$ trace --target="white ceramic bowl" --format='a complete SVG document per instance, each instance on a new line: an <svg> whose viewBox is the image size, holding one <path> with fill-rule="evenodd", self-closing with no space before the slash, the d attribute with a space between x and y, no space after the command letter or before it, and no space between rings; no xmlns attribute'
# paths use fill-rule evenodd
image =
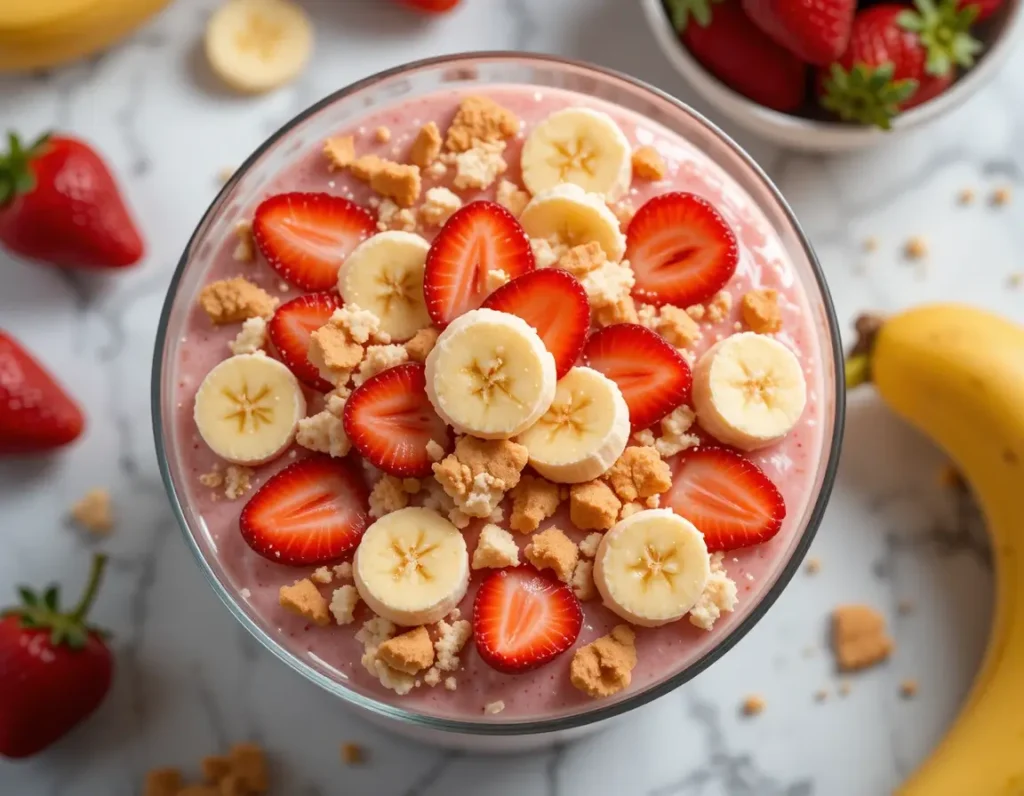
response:
<svg viewBox="0 0 1024 796"><path fill-rule="evenodd" d="M814 120L769 109L737 93L708 72L681 43L665 11L661 0L640 0L647 20L662 51L690 86L701 96L732 121L773 143L790 148L813 151L847 151L879 144L902 132L924 125L957 107L979 89L998 69L1024 32L1024 0L1009 0L997 16L986 22L985 50L978 62L947 91L938 97L897 117L889 132L868 126Z"/></svg>

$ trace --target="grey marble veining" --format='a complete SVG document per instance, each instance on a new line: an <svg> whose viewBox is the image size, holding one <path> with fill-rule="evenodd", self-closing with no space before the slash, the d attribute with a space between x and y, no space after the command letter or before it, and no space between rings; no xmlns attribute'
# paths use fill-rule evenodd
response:
<svg viewBox="0 0 1024 796"><path fill-rule="evenodd" d="M235 164L293 114L340 85L407 60L466 49L527 49L586 59L635 75L692 102L693 98L654 45L635 7L622 0L468 0L454 16L426 23L379 0L308 0L317 22L318 50L312 66L295 85L264 98L240 99L222 92L204 70L198 43L213 0L180 0L145 30L111 52L66 69L0 81L0 124L30 135L55 126L93 139L112 162L141 220L151 247L143 266L115 277L91 277L35 267L0 256L0 324L33 348L79 395L91 422L84 440L65 455L43 462L0 462L0 497L5 539L0 564L0 595L12 595L15 582L59 580L75 591L94 543L66 525L65 509L90 486L108 486L117 502L118 530L103 544L114 564L94 618L114 631L119 671L112 695L93 720L50 752L28 763L0 763L0 793L37 796L131 796L149 767L176 764L193 770L200 758L242 737L260 740L274 753L279 793L289 796L491 794L705 796L870 796L887 793L927 754L954 715L980 659L991 611L991 570L983 530L968 502L938 485L942 456L887 413L869 392L852 398L838 486L811 553L823 562L819 575L799 574L770 613L729 655L686 687L638 711L619 727L576 744L516 758L474 757L416 746L364 724L271 658L234 622L208 587L182 542L159 480L150 428L149 376L156 317L183 243L217 189L216 173ZM865 308L888 310L920 301L956 296L1024 320L1023 296L1005 285L1024 248L1024 203L995 208L983 201L995 185L1020 185L1024 171L1024 53L1017 53L990 86L942 122L872 152L825 158L778 151L726 126L775 178L818 249L843 323ZM844 699L824 648L827 612L843 601L865 601L886 610L899 646L890 664L853 679ZM913 234L927 238L931 252L926 271L902 261L900 246ZM338 759L339 742L363 743L372 757L364 767L345 768ZM750 692L763 695L768 709L754 720L739 716L739 703ZM919 697L901 701L897 685L907 677L920 681ZM974 206L958 207L955 194L966 186L979 192ZM869 235L881 243L870 255L861 246ZM830 693L823 705L812 698L821 687Z"/></svg>

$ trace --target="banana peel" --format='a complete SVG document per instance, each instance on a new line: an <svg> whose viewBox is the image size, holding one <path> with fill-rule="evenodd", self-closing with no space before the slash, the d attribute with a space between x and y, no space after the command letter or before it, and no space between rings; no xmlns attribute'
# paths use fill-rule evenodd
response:
<svg viewBox="0 0 1024 796"><path fill-rule="evenodd" d="M958 304L936 304L913 309L883 320L864 318L857 324L862 340L845 363L848 390L870 380L889 409L934 440L951 458L977 498L991 536L996 574L996 613L984 661L962 710L938 748L897 792L897 796L1015 796L1024 793L1024 513L1020 509L1020 496L1024 488L1024 327L984 311Z"/></svg>
<svg viewBox="0 0 1024 796"><path fill-rule="evenodd" d="M1 0L0 5L0 73L52 67L96 53L128 35L168 4L171 0Z"/></svg>

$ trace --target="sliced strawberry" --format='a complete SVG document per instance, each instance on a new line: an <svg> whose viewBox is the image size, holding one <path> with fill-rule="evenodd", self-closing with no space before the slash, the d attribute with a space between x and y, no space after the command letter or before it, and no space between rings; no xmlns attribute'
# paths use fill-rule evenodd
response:
<svg viewBox="0 0 1024 796"><path fill-rule="evenodd" d="M256 209L253 221L253 233L256 244L270 266L288 282L305 290L326 290L335 286L340 266L351 251L376 231L376 223L368 212L349 200L324 193L287 193L273 196L263 201Z"/></svg>
<svg viewBox="0 0 1024 796"><path fill-rule="evenodd" d="M515 674L539 667L566 651L575 643L582 625L583 613L579 602L567 585L528 566L495 571L483 581L474 600L473 629L476 647L482 659L493 668L501 672Z"/></svg>
<svg viewBox="0 0 1024 796"><path fill-rule="evenodd" d="M0 454L29 454L51 450L70 443L82 433L85 423L83 413L77 404L33 356L26 351L14 338L0 330Z"/></svg>
<svg viewBox="0 0 1024 796"><path fill-rule="evenodd" d="M575 364L584 346L590 326L590 307L586 292L580 282L567 271L550 268L526 273L498 288L484 302L483 307L516 315L536 329L547 349L555 357L557 378L564 376Z"/></svg>
<svg viewBox="0 0 1024 796"><path fill-rule="evenodd" d="M241 512L240 527L244 540L258 554L275 563L296 566L325 564L337 559L356 547L369 523L367 490L361 475L348 461L324 456L314 456L294 463L270 478L251 498Z"/></svg>
<svg viewBox="0 0 1024 796"><path fill-rule="evenodd" d="M636 278L633 294L635 298L654 305L671 304L684 307L707 301L726 284L735 272L738 261L738 249L735 235L727 223L713 206L703 198L690 193L672 192L655 197L642 206L631 221L627 230L627 249L625 258L629 260Z"/></svg>
<svg viewBox="0 0 1024 796"><path fill-rule="evenodd" d="M467 205L452 215L434 240L426 260L424 280L424 292L428 313L436 325L442 328L460 315L479 307L488 295L487 276L490 270L501 270L511 279L533 270L535 263L528 237L513 215L499 204L478 200Z"/></svg>
<svg viewBox="0 0 1024 796"><path fill-rule="evenodd" d="M426 394L425 366L418 363L408 363L391 368L369 379L353 392L346 403L343 419L345 432L355 449L375 466L387 473L402 477L425 477L431 474L432 459L427 452L428 443L433 440L444 448L448 443L447 425L438 417Z"/></svg>
<svg viewBox="0 0 1024 796"><path fill-rule="evenodd" d="M709 551L726 551L758 544L767 541L777 534L786 515L784 499L777 488L754 463L732 450L719 447L697 447L683 453L673 463L673 484L661 503L692 523L704 534Z"/></svg>
<svg viewBox="0 0 1024 796"><path fill-rule="evenodd" d="M322 392L330 391L334 386L321 377L317 368L309 362L308 353L311 333L327 323L334 311L342 307L343 303L339 296L331 291L303 295L285 303L278 308L268 325L268 334L281 360L298 379L309 386Z"/></svg>
<svg viewBox="0 0 1024 796"><path fill-rule="evenodd" d="M633 429L647 428L690 400L692 377L690 366L682 356L659 335L641 325L624 323L607 326L592 335L584 348L583 357L586 364L602 373L617 384L628 406Z"/></svg>

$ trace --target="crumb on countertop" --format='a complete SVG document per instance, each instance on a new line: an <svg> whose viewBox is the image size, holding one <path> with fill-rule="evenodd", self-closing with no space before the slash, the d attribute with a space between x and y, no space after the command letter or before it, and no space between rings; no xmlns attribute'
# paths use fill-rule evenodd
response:
<svg viewBox="0 0 1024 796"><path fill-rule="evenodd" d="M810 575L817 574L821 568L821 564L820 559L813 557L807 560L804 568L806 573Z"/></svg>
<svg viewBox="0 0 1024 796"><path fill-rule="evenodd" d="M906 679L901 682L900 687L900 695L905 699L911 699L917 695L919 688L918 680L912 679Z"/></svg>
<svg viewBox="0 0 1024 796"><path fill-rule="evenodd" d="M90 533L98 535L105 535L113 530L114 522L111 499L108 489L102 488L94 488L86 492L84 496L71 507L70 516L77 525Z"/></svg>
<svg viewBox="0 0 1024 796"><path fill-rule="evenodd" d="M840 696L844 697L849 695L852 689L850 683L847 681L842 681L838 687L837 691Z"/></svg>
<svg viewBox="0 0 1024 796"><path fill-rule="evenodd" d="M887 633L885 619L883 615L871 607L863 605L841 605L834 609L832 615L832 646L837 665L840 671L853 671L870 667L886 660L894 649L894 642Z"/></svg>
<svg viewBox="0 0 1024 796"><path fill-rule="evenodd" d="M762 696L754 694L746 697L743 701L741 706L741 710L744 716L752 717L760 714L766 709L766 702Z"/></svg>
<svg viewBox="0 0 1024 796"><path fill-rule="evenodd" d="M819 703L824 702L827 700L829 693L826 689L818 689L814 695L814 700Z"/></svg>
<svg viewBox="0 0 1024 796"><path fill-rule="evenodd" d="M344 763L348 765L360 765L366 761L367 755L363 747L357 743L351 742L346 742L341 745L341 757Z"/></svg>
<svg viewBox="0 0 1024 796"><path fill-rule="evenodd" d="M920 260L926 258L929 252L926 240L921 236L913 236L907 240L904 246L904 255L907 259L914 260Z"/></svg>
<svg viewBox="0 0 1024 796"><path fill-rule="evenodd" d="M863 240L862 247L865 252L875 252L879 247L879 239L875 236L869 236Z"/></svg>
<svg viewBox="0 0 1024 796"><path fill-rule="evenodd" d="M966 206L967 205L972 205L976 197L975 190L969 187L965 187L958 192L957 199L958 204Z"/></svg>
<svg viewBox="0 0 1024 796"><path fill-rule="evenodd" d="M1003 186L996 189L992 192L990 200L992 205L997 206L1004 206L1009 204L1012 199L1012 191L1010 187L1006 186Z"/></svg>

